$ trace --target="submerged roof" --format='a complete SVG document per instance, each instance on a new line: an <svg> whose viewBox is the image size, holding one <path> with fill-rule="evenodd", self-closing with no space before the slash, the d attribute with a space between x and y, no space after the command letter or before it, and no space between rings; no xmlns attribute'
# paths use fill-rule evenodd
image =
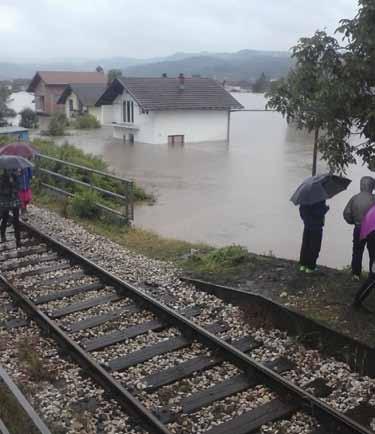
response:
<svg viewBox="0 0 375 434"><path fill-rule="evenodd" d="M44 81L46 85L67 85L71 83L101 83L105 84L107 82L107 78L105 74L101 72L91 71L38 71L33 78L27 90L29 92L34 92L36 87L40 81Z"/></svg>
<svg viewBox="0 0 375 434"><path fill-rule="evenodd" d="M83 84L69 84L64 90L62 94L57 102L59 104L64 104L71 94L74 93L78 98L81 103L85 106L94 106L100 96L102 95L106 88L106 84L98 83L97 85L96 83L92 84L85 83Z"/></svg>
<svg viewBox="0 0 375 434"><path fill-rule="evenodd" d="M239 109L244 107L215 80L208 78L184 78L183 89L181 87L179 78L149 78L123 77L113 81L108 88L99 99L96 105L107 105L112 104L116 97L126 91L135 99L140 107L146 111L161 110L171 110L175 109L182 110L218 110Z"/></svg>

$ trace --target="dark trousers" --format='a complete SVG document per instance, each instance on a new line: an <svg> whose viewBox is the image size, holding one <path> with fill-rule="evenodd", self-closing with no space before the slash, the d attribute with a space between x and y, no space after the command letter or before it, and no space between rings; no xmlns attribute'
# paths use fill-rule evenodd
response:
<svg viewBox="0 0 375 434"><path fill-rule="evenodd" d="M375 271L374 267L375 257L375 231L370 233L367 239L367 247L369 254L370 259L369 274L368 278L361 287L356 295L355 300L358 303L362 303L369 295L371 291L375 285Z"/></svg>
<svg viewBox="0 0 375 434"><path fill-rule="evenodd" d="M353 230L353 240L352 259L351 268L354 275L360 276L362 271L362 262L364 250L367 242L366 240L360 240L360 226L355 226Z"/></svg>
<svg viewBox="0 0 375 434"><path fill-rule="evenodd" d="M304 229L301 249L300 256L300 264L310 269L315 269L317 260L320 252L322 240L323 228L322 226L315 226L311 227L305 226Z"/></svg>
<svg viewBox="0 0 375 434"><path fill-rule="evenodd" d="M20 243L20 239L19 218L19 210L18 208L14 208L10 211L12 211L13 217L13 223L15 235L16 243L18 244ZM9 218L9 216L10 210L4 210L1 215L1 220L0 231L1 239L5 239L6 229Z"/></svg>

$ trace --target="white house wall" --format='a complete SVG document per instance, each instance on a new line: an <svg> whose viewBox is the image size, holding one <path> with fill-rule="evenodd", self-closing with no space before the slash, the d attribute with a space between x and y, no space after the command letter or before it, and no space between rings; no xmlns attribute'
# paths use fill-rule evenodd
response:
<svg viewBox="0 0 375 434"><path fill-rule="evenodd" d="M224 110L183 110L155 111L147 113L143 113L133 98L129 94L125 93L116 98L112 106L112 122L118 125L114 125L114 137L121 139L128 138L130 134L134 134L134 142L162 144L168 143L168 136L173 135L183 135L185 143L190 143L208 141L225 141L227 138L228 116L228 112ZM128 100L134 102L134 123L125 123L123 120L123 102Z"/></svg>
<svg viewBox="0 0 375 434"><path fill-rule="evenodd" d="M65 107L65 112L68 119L71 118L72 114L70 111L69 106L69 101L72 100L73 102L73 109L74 111L78 111L79 109L79 100L77 96L73 91L67 99L66 98Z"/></svg>
<svg viewBox="0 0 375 434"><path fill-rule="evenodd" d="M128 93L124 93L116 98L112 106L113 110L112 117L112 122L115 122L119 126L114 125L114 137L121 139L125 136L130 133L134 134L135 142L154 143L154 112L143 113L136 102ZM132 101L134 104L134 123L124 123L123 118L123 101ZM124 127L133 127L133 129Z"/></svg>
<svg viewBox="0 0 375 434"><path fill-rule="evenodd" d="M227 137L228 115L228 111L208 110L173 110L165 111L155 112L155 122L154 126L155 132L153 143L161 144L168 143L168 135L184 135L184 139L185 143L192 143L208 141L225 141Z"/></svg>
<svg viewBox="0 0 375 434"><path fill-rule="evenodd" d="M97 108L100 109L101 109L101 120L100 120L103 125L105 124L109 124L113 122L113 106L111 105L103 105Z"/></svg>

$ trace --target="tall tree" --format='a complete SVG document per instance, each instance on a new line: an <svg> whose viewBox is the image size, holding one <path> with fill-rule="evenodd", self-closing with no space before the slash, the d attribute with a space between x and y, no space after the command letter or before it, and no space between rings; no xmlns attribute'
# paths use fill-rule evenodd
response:
<svg viewBox="0 0 375 434"><path fill-rule="evenodd" d="M122 71L119 69L112 69L108 71L108 83L110 84L114 79L122 77Z"/></svg>
<svg viewBox="0 0 375 434"><path fill-rule="evenodd" d="M344 139L350 132L340 120L344 116L341 112L341 98L337 98L340 91L341 80L343 72L343 64L339 45L336 39L328 35L323 31L317 31L311 38L301 38L296 46L292 48L292 56L295 61L295 66L291 70L286 78L281 80L271 88L270 92L266 95L268 98L267 107L278 111L299 129L304 129L314 133L314 144L312 174L316 175L318 147L322 149L322 156L329 164L332 169L341 169L353 161L350 144ZM336 145L340 147L340 151L335 153L325 152L328 148L332 150L332 139ZM319 136L322 130L326 131L324 136Z"/></svg>
<svg viewBox="0 0 375 434"><path fill-rule="evenodd" d="M256 93L264 93L270 89L270 81L267 77L264 72L260 75L260 76L255 82L252 87L253 92Z"/></svg>
<svg viewBox="0 0 375 434"><path fill-rule="evenodd" d="M346 19L340 21L340 25L337 32L342 34L343 40L346 45L344 54L345 68L346 76L345 76L348 98L350 105L352 120L352 126L364 139L355 149L355 153L371 170L375 170L375 58L375 2L372 0L359 0L359 9L357 15L351 20Z"/></svg>
<svg viewBox="0 0 375 434"><path fill-rule="evenodd" d="M6 118L17 116L14 110L8 108L7 104L10 94L10 93L9 89L5 86L0 86L0 127L3 126L7 126L8 124Z"/></svg>

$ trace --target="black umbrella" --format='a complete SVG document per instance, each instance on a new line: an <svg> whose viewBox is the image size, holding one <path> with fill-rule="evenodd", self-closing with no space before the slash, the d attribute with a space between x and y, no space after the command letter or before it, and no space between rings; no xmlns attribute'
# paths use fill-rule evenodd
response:
<svg viewBox="0 0 375 434"><path fill-rule="evenodd" d="M351 180L340 176L329 174L325 174L321 175L313 176L304 180L302 184L297 189L290 199L295 205L310 205L331 198L346 189L351 182Z"/></svg>
<svg viewBox="0 0 375 434"><path fill-rule="evenodd" d="M0 169L7 170L25 169L31 167L33 167L33 164L26 159L22 157L18 156L0 156Z"/></svg>

